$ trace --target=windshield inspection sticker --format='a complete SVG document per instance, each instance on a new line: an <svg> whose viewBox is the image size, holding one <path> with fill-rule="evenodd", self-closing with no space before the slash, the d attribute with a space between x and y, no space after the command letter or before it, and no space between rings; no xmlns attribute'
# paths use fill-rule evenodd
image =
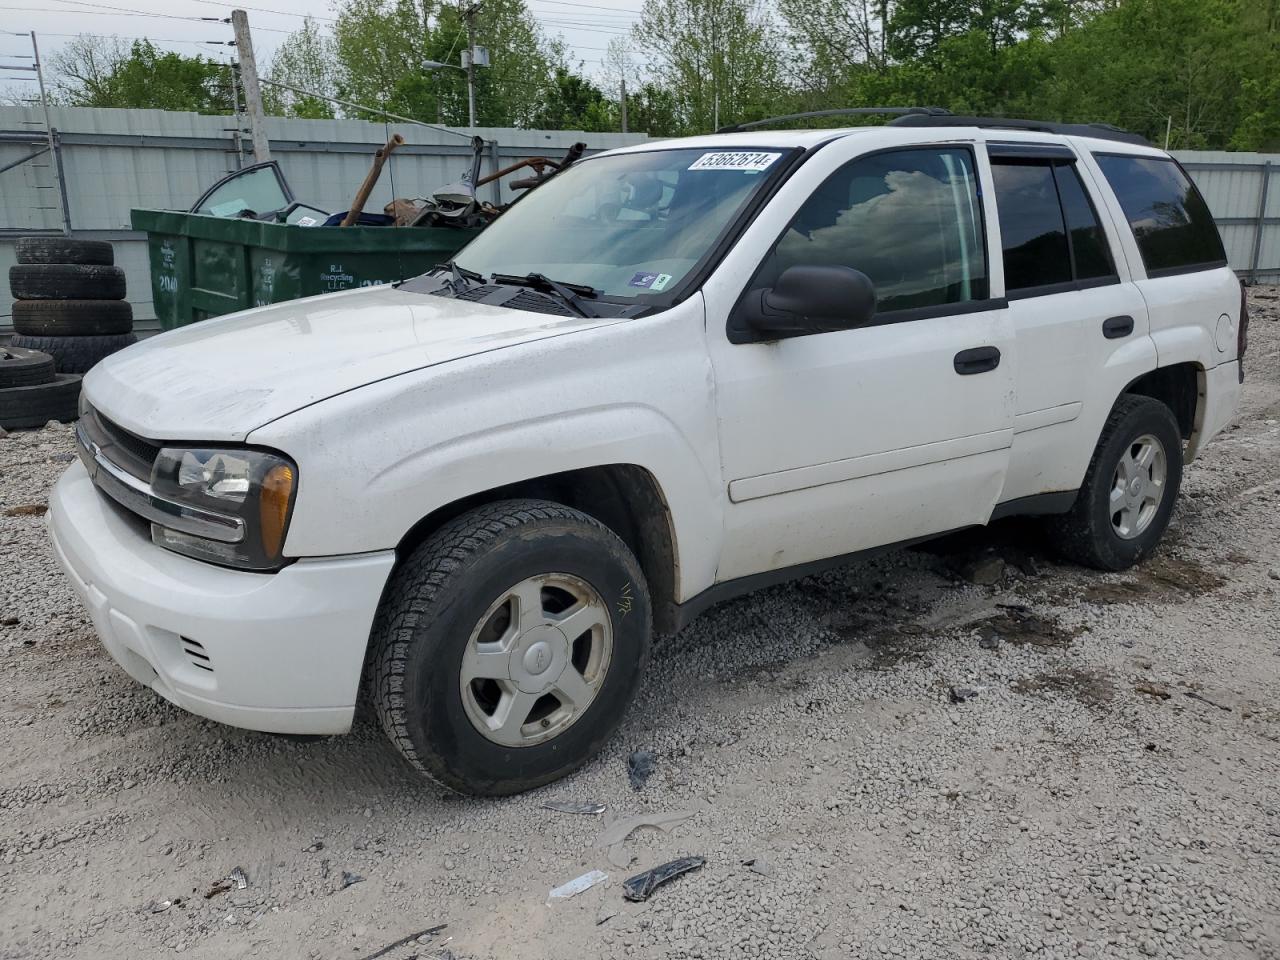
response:
<svg viewBox="0 0 1280 960"><path fill-rule="evenodd" d="M650 286L650 289L657 291L662 291L673 279L672 275L664 274L658 274Z"/></svg>
<svg viewBox="0 0 1280 960"><path fill-rule="evenodd" d="M651 288L660 275L656 273L646 272L640 272L633 275L628 285L632 287Z"/></svg>
<svg viewBox="0 0 1280 960"><path fill-rule="evenodd" d="M741 151L723 151L705 153L689 166L687 170L712 170L758 172L767 168L780 157L781 153L772 153Z"/></svg>

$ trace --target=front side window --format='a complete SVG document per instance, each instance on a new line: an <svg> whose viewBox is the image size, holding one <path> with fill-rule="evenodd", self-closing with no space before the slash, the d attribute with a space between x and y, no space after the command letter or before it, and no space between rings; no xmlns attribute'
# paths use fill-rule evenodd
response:
<svg viewBox="0 0 1280 960"><path fill-rule="evenodd" d="M1012 296L1033 291L1051 292L1043 288L1062 289L1062 285L1114 277L1115 271L1105 236L1073 163L1030 159L993 159L992 169L1001 233L1006 292Z"/></svg>
<svg viewBox="0 0 1280 960"><path fill-rule="evenodd" d="M1134 233L1148 276L1221 266L1226 264L1225 252L1210 210L1192 182L1171 159L1126 155L1100 154L1095 156L1108 182L1114 191Z"/></svg>
<svg viewBox="0 0 1280 960"><path fill-rule="evenodd" d="M825 181L803 205L758 271L753 288L773 287L786 268L802 265L835 265L855 268L872 279L878 299L877 314L985 300L988 296L987 271L980 206L972 153L964 148L926 148L877 153L850 162Z"/></svg>
<svg viewBox="0 0 1280 960"><path fill-rule="evenodd" d="M581 161L524 196L454 258L459 267L482 275L539 273L560 282L588 285L608 297L630 299L643 295L671 293L715 247L745 205L786 165L787 149L737 150L673 149L617 154Z"/></svg>

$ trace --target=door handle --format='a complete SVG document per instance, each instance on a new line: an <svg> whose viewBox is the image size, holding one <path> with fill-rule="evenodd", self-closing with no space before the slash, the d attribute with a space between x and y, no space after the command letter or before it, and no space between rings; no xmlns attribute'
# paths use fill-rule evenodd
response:
<svg viewBox="0 0 1280 960"><path fill-rule="evenodd" d="M972 375L987 372L995 369L999 364L1001 356L1000 352L995 346L984 346L961 351L954 356L954 368L956 373L960 375Z"/></svg>
<svg viewBox="0 0 1280 960"><path fill-rule="evenodd" d="M1133 317L1126 315L1112 317L1104 321L1102 330L1105 338L1110 339L1116 339L1125 337L1132 333L1134 328L1134 322Z"/></svg>

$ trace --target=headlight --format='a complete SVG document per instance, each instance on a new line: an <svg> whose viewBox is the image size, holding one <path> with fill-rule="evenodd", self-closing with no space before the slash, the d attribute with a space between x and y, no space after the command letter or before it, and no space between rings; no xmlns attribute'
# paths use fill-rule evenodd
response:
<svg viewBox="0 0 1280 960"><path fill-rule="evenodd" d="M182 531L153 522L152 537L156 544L195 558L252 570L274 570L284 565L282 550L297 485L296 465L281 455L257 450L162 448L155 462L150 486L155 499L173 504L183 518ZM206 524L208 536L200 536L187 531L197 524Z"/></svg>

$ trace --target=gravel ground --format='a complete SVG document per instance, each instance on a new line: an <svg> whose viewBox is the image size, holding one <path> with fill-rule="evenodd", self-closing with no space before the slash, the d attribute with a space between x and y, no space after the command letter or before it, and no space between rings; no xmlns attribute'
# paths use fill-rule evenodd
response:
<svg viewBox="0 0 1280 960"><path fill-rule="evenodd" d="M441 795L419 783L367 721L346 737L306 744L220 726L183 714L125 677L102 651L52 558L36 506L73 453L69 427L14 434L0 441L0 551L7 573L0 587L0 958L24 957L387 958L721 957L834 958L859 957L1280 957L1280 536L1280 290L1256 288L1248 384L1240 422L1187 471L1183 498L1162 550L1137 572L1107 576L1054 562L1034 525L1014 522L766 591L719 607L658 648L639 702L605 754L564 782L511 800L476 801ZM615 868L594 838L612 817L686 809L695 815L670 833L643 830L627 843L631 867ZM707 865L660 888L645 905L623 902L621 880L652 865L696 853ZM548 905L549 889L598 867L610 880L572 899ZM641 747L657 753L657 772L639 793L627 785L627 755ZM548 798L607 803L602 818L542 810ZM442 924L448 927L380 953L386 945ZM240 866L247 888L224 880Z"/></svg>

